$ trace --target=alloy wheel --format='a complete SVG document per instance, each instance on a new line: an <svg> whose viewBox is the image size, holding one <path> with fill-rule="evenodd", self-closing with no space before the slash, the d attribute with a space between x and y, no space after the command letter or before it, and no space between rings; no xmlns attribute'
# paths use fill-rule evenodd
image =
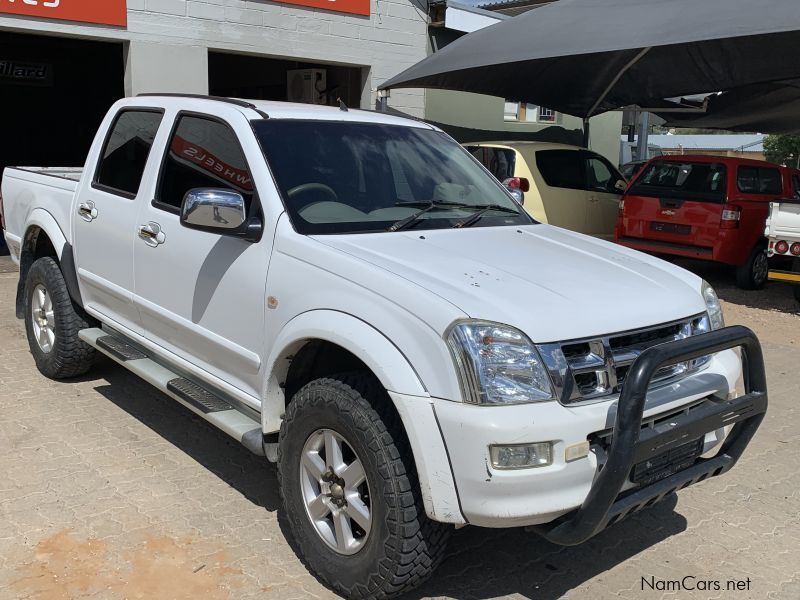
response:
<svg viewBox="0 0 800 600"><path fill-rule="evenodd" d="M370 492L363 464L351 445L338 433L330 429L319 429L311 434L303 447L299 472L301 488L307 515L320 538L332 549L343 556L357 553L365 544L372 528L373 515L370 500Z"/></svg>
<svg viewBox="0 0 800 600"><path fill-rule="evenodd" d="M756 285L759 286L767 280L769 267L768 260L766 252L761 252L754 257L753 266L753 280Z"/></svg>
<svg viewBox="0 0 800 600"><path fill-rule="evenodd" d="M52 299L46 288L42 285L38 283L33 292L31 303L32 321L34 336L39 347L43 352L48 353L52 350L55 342L55 320L53 308Z"/></svg>

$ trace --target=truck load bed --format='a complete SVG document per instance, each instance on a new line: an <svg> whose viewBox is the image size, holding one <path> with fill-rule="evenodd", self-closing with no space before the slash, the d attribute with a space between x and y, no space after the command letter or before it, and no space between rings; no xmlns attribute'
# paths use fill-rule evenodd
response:
<svg viewBox="0 0 800 600"><path fill-rule="evenodd" d="M24 232L25 224L30 222L35 211L43 218L53 218L57 224L64 241L69 241L70 233L70 225L69 212L83 172L83 167L9 167L4 170L2 180L2 193L6 240L13 260L17 262Z"/></svg>
<svg viewBox="0 0 800 600"><path fill-rule="evenodd" d="M52 177L55 177L75 182L79 182L84 169L83 167L10 167L10 169Z"/></svg>

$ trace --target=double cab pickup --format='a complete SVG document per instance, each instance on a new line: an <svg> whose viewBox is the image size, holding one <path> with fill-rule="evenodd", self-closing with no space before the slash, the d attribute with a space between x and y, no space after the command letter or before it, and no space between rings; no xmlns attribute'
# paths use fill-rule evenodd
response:
<svg viewBox="0 0 800 600"><path fill-rule="evenodd" d="M45 376L62 380L89 372L98 353L107 356L269 461L276 462L287 521L307 566L336 591L351 598L387 598L407 591L426 579L440 562L451 530L468 525L481 528L526 527L558 544L579 544L619 520L687 486L731 469L760 425L768 403L760 345L748 328L726 327L715 290L695 275L643 253L536 221L472 155L439 129L420 121L375 112L283 103L155 94L122 100L110 108L82 169L8 168L2 178L2 214L6 240L21 270L15 311L24 321L33 360Z"/></svg>

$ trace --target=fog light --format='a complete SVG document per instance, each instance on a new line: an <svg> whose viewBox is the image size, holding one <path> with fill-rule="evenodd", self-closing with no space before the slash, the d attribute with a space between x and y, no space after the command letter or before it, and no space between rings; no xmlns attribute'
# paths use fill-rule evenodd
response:
<svg viewBox="0 0 800 600"><path fill-rule="evenodd" d="M490 454L493 467L497 469L516 469L546 466L552 464L552 442L540 442L540 443L506 445L494 445L490 446Z"/></svg>

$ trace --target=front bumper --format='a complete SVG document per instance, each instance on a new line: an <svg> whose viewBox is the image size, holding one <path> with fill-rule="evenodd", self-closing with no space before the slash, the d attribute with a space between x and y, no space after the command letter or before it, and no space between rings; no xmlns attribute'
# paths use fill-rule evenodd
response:
<svg viewBox="0 0 800 600"><path fill-rule="evenodd" d="M582 542L625 514L657 500L672 491L727 470L734 464L760 423L766 408L766 391L760 347L753 333L743 327L733 327L657 346L643 353L632 367L619 401L572 407L553 402L501 407L470 406L437 399L433 404L448 451L464 518L471 524L489 527L541 525L540 532L553 541L566 544ZM707 453L724 440L726 430L736 423L720 452L713 459L697 458L691 466L648 485L634 485L630 480L631 467L691 441L702 439L702 453ZM493 470L488 453L488 445L535 442L554 441L552 466L514 470ZM705 370L683 380L646 393L651 377L662 365L685 360L717 352ZM564 449L611 431L611 444L605 448L596 443L588 457L566 462ZM744 347L747 393L739 398L730 398L743 374L737 346ZM642 421L663 414L675 413L675 417L642 429ZM692 411L678 410L691 405Z"/></svg>

